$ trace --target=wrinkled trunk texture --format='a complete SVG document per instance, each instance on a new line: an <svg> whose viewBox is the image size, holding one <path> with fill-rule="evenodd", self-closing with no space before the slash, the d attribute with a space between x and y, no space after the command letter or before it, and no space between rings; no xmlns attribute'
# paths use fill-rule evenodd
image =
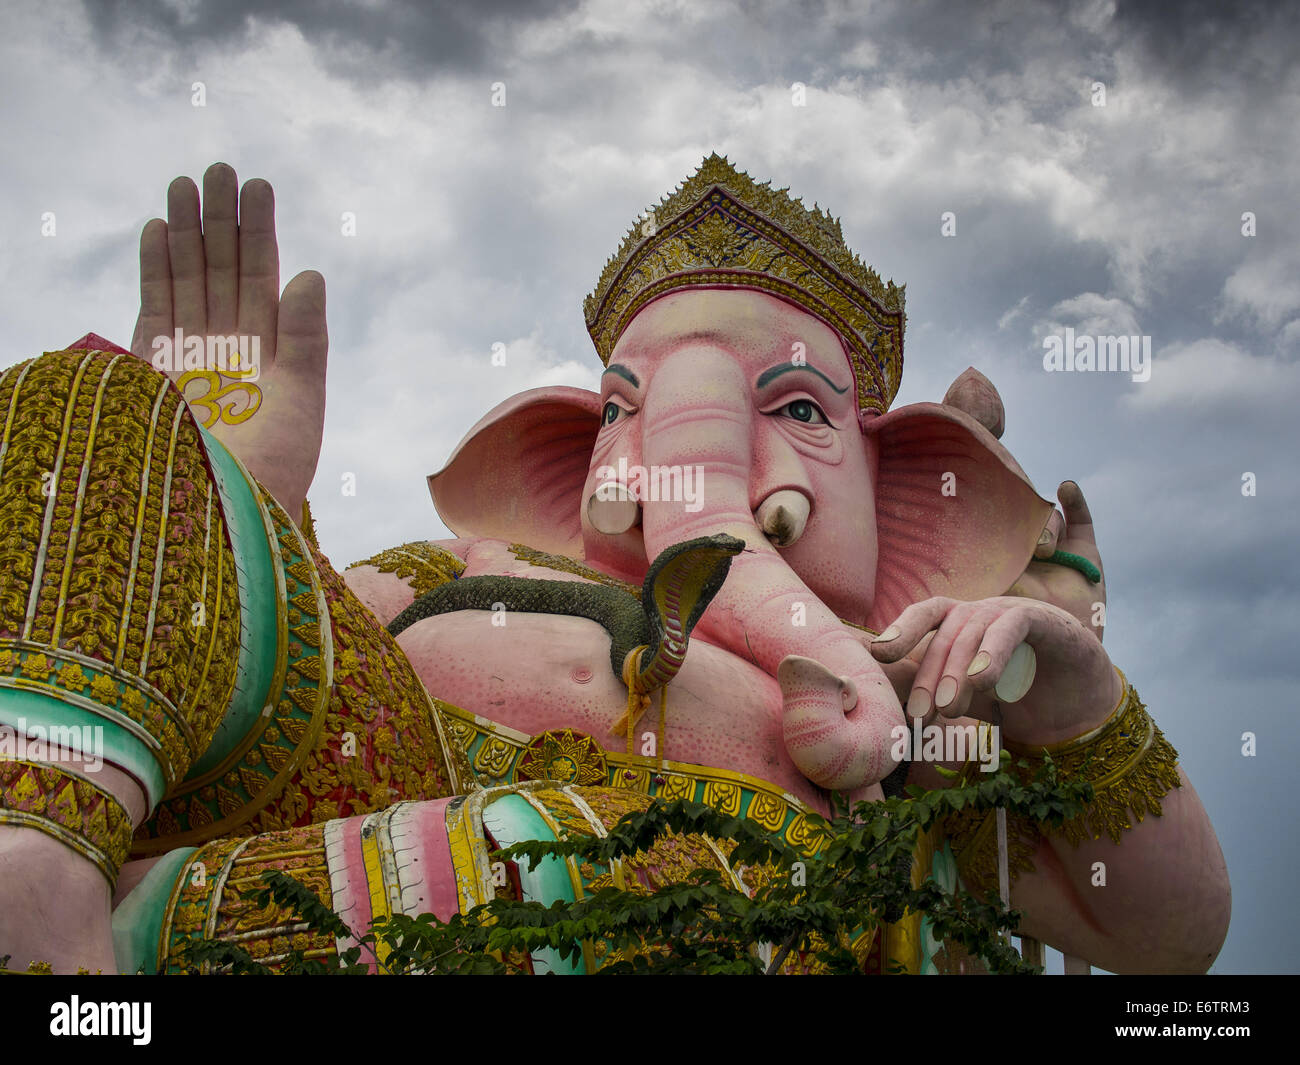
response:
<svg viewBox="0 0 1300 1065"><path fill-rule="evenodd" d="M643 528L647 558L654 558L673 543L722 532L745 540L747 549L734 559L726 582L701 620L698 632L777 678L784 697L784 739L795 766L820 787L846 791L880 781L893 769L891 728L904 722L901 705L879 665L788 565L756 524L753 509L761 500L751 498L753 416L748 383L730 356L705 346L681 350L658 368L644 408L643 453L646 466L703 466L703 510L690 514L681 502L643 502Z"/></svg>

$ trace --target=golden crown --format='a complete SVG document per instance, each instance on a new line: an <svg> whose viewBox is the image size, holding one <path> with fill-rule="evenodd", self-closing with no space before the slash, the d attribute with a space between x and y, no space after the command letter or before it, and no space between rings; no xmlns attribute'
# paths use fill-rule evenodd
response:
<svg viewBox="0 0 1300 1065"><path fill-rule="evenodd" d="M885 282L845 246L839 222L815 205L812 210L767 182L759 184L714 152L677 190L666 197L628 232L616 254L607 263L594 292L583 301L586 324L602 361L607 364L616 342L637 312L657 297L682 289L733 287L759 290L783 298L826 322L842 339L855 374L860 410L883 413L895 397L901 378L904 323L904 287Z"/></svg>

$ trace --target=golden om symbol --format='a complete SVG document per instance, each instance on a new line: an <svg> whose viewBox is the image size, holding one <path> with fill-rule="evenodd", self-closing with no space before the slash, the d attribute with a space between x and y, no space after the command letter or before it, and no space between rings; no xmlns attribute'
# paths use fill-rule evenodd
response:
<svg viewBox="0 0 1300 1065"><path fill-rule="evenodd" d="M210 429L219 421L227 425L237 425L249 419L259 409L262 399L261 390L256 383L237 379L247 374L255 371L251 370L226 374L236 379L227 384L223 384L223 375L217 370L190 370L181 375L176 383L189 405L197 411L201 408L204 412L202 423L204 428ZM190 396L187 392L188 384L201 380L207 388L196 396ZM233 396L242 395L245 401L241 404Z"/></svg>

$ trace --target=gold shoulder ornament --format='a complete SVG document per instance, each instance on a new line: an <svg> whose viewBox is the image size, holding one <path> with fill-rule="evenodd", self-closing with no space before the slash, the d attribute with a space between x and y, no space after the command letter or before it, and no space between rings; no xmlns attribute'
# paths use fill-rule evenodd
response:
<svg viewBox="0 0 1300 1065"><path fill-rule="evenodd" d="M373 566L383 573L391 573L408 581L417 599L437 587L459 577L466 567L465 563L452 552L427 541L409 543L383 551L369 558L352 563L349 569L364 565Z"/></svg>

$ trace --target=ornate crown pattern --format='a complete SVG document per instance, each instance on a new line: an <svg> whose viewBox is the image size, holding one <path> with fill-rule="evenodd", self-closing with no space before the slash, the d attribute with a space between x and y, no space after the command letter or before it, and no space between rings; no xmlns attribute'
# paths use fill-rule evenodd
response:
<svg viewBox="0 0 1300 1065"><path fill-rule="evenodd" d="M696 288L738 287L768 292L815 315L837 332L844 344L855 376L860 410L883 413L895 397L901 380L905 288L885 281L845 246L839 221L815 205L811 211L786 191L753 180L714 152L681 186L648 212L649 219L634 225L605 267L594 292L583 301L586 324L602 361L607 364L616 342L637 312L651 301L670 292Z"/></svg>

